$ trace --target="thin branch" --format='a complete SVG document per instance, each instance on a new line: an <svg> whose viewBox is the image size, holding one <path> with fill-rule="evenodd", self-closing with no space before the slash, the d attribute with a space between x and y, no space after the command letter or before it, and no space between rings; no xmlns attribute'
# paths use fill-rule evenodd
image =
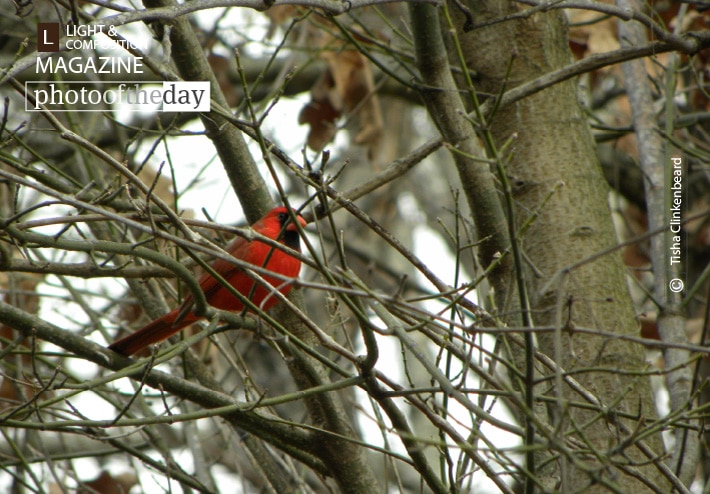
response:
<svg viewBox="0 0 710 494"><path fill-rule="evenodd" d="M515 0L520 3L530 5L535 8L520 12L520 17L526 17L540 11L544 12L549 10L570 9L579 9L599 12L616 17L622 22L627 22L633 20L648 28L655 37L674 46L674 50L692 54L697 51L696 44L689 38L675 34L653 20L640 9L629 7L623 7L624 3L618 2L621 6L593 1L581 0L563 0L547 1L525 0Z"/></svg>
<svg viewBox="0 0 710 494"><path fill-rule="evenodd" d="M661 41L656 41L644 45L624 47L614 51L592 54L578 61L525 83L506 91L501 98L499 105L509 105L565 80L609 66L631 60L653 56L657 54L677 51L677 47L673 44ZM693 54L710 46L710 32L697 32L691 37L693 49L687 54ZM481 112L486 115L497 106L495 98L482 103Z"/></svg>
<svg viewBox="0 0 710 494"><path fill-rule="evenodd" d="M2 270L8 272L18 272L69 276L86 279L107 277L114 278L118 277L123 278L141 279L150 278L175 278L175 273L169 269L158 266L131 266L127 265L117 266L101 266L91 262L75 263L66 263L35 261L13 258L3 259Z"/></svg>

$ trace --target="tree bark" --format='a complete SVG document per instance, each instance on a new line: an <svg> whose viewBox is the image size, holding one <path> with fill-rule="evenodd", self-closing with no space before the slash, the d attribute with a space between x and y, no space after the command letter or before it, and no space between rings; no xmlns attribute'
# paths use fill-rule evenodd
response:
<svg viewBox="0 0 710 494"><path fill-rule="evenodd" d="M642 348L623 341L574 334L574 327L585 327L634 336L638 330L619 252L597 255L617 243L606 198L609 191L596 156L594 142L584 115L577 102L576 80L568 80L516 103L498 108L486 121L499 148L511 139L515 139L505 161L507 174L512 184L519 223L526 221L560 180L564 185L551 195L522 241L523 253L541 276L526 276L525 281L532 305L535 325L556 326L557 332L538 335L539 350L553 358L559 368L535 392L553 399L545 417L537 417L555 430L559 446L538 455L538 465L548 459L551 451L559 453L559 462L550 462L538 475L543 485L565 492L602 492L616 488L623 492L638 492L650 488L641 478L667 493L668 481L648 456L664 453L660 433L644 438L645 445L631 433L656 414ZM465 32L460 8L451 2L449 9L459 14L456 25L468 69L476 73L476 90L494 96L569 64L572 58L568 47L566 20L557 10ZM483 0L466 3L475 24L518 12L514 3ZM567 376L572 371L575 379L598 400L598 406L610 407L606 416L600 417L600 409L583 409L572 404L586 399L568 385ZM582 452L570 441L579 441L597 452Z"/></svg>

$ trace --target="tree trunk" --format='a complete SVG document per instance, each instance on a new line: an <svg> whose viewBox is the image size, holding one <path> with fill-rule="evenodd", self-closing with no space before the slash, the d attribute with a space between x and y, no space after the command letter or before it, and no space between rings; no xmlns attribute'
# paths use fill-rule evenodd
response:
<svg viewBox="0 0 710 494"><path fill-rule="evenodd" d="M608 189L595 153L595 145L585 117L577 101L576 80L566 81L518 102L499 108L487 121L499 150L509 139L515 139L505 162L517 208L518 227L528 219L561 180L563 186L555 191L521 241L522 251L539 276L528 275L525 279L536 327L553 326L555 331L537 334L539 349L556 362L558 370L542 369L550 378L537 385L536 397L549 399L546 417L539 417L555 435L538 431L538 440L558 442L539 456L536 463L541 466L553 451L560 460L547 463L537 474L544 486L564 492L601 492L617 488L622 492L640 492L649 488L641 478L668 493L668 482L647 455L663 455L661 434L640 439L632 436L639 423L656 416L642 347L610 337L578 333L573 328L587 328L620 335L636 335L638 330L619 251L595 257L617 243L607 200ZM468 69L476 73L476 91L494 95L570 64L566 22L559 10L507 22L463 32L464 18L459 14L455 24ZM467 4L476 25L517 12L513 2L471 1ZM570 386L568 376L578 382L588 395ZM462 11L452 2L449 10L458 14ZM579 402L593 405L587 408L575 406Z"/></svg>

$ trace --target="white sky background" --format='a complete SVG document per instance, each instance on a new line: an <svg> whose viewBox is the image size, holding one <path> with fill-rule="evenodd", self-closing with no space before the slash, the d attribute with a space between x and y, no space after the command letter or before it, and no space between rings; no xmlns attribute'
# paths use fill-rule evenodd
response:
<svg viewBox="0 0 710 494"><path fill-rule="evenodd" d="M182 136L169 139L169 149L175 168L178 192L182 192L199 174L199 181L180 197L180 208L193 210L196 218L204 219L200 208L205 208L214 220L226 224L243 222L244 218L234 193L210 141L204 136ZM309 127L297 125L298 114L310 96L305 94L296 99L284 98L271 110L263 129L266 135L273 139L292 156L300 157ZM453 285L455 265L453 257L441 254L449 251L439 234L424 226L418 226L414 232L414 252L443 280ZM56 324L70 328L87 321L72 321L71 313L84 315L82 311L72 312L63 298L67 293L56 277L49 277L39 290L46 295L55 294L60 298L47 298L43 300L41 317L50 319ZM267 25L265 17L246 9L232 9L228 17L222 19L222 27L233 26L235 31L223 30L227 39L234 38L234 43L241 43L245 40L239 33L245 25L241 15L249 16L253 27L247 34L254 40L262 40ZM93 307L105 306L111 298L124 293L125 287L122 283L109 279L73 280L85 289L87 301ZM115 415L114 407L85 392L73 398L70 402L90 418L103 419ZM83 460L75 462L83 480L90 479L98 475L102 467L116 475L132 468L120 455L101 466L95 460ZM380 337L379 341L382 355L379 363L386 362L388 375L396 379L398 371L389 364L400 361L400 346L391 338ZM142 467L141 476L142 484L146 492L159 492L169 489L166 479ZM82 362L69 359L66 364L70 372L85 379L92 379L97 371ZM364 417L361 422L366 441L379 446L383 444L380 430ZM502 447L512 447L520 442L510 435L489 428L481 432L487 436L498 438ZM240 482L222 468L216 470L219 484L230 487L222 492L242 492L234 489ZM497 492L490 482L479 474L473 484L479 492ZM199 17L205 26L222 15L220 11L200 12ZM464 424L469 424L468 412L452 404L451 412ZM188 451L177 455L185 470L190 471L191 456ZM151 166L166 158L164 147L160 146L151 160ZM396 451L403 451L399 438L390 434L388 439ZM256 50L262 49L261 41L242 47L256 56ZM426 308L434 313L441 308L437 301L429 301ZM329 147L337 155L337 150L345 148L344 143L337 141ZM494 413L501 418L509 416L502 407L496 406ZM9 485L7 476L0 475L0 491ZM258 146L250 142L254 156L261 162ZM195 121L188 130L202 131L203 127ZM361 392L360 404L367 404L366 396ZM119 112L120 118L130 119L131 115ZM103 319L110 328L111 317ZM37 466L39 476L46 476L46 472L42 473ZM166 165L162 172L170 173ZM268 177L265 166L262 173ZM422 278L422 285L429 286ZM469 434L463 430L464 438ZM278 32L274 39L279 40ZM103 343L98 337L96 342Z"/></svg>

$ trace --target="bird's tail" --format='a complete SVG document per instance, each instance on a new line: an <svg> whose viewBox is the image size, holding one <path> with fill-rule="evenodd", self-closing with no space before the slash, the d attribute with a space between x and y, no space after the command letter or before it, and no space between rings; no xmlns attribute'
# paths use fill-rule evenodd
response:
<svg viewBox="0 0 710 494"><path fill-rule="evenodd" d="M199 320L192 312L188 312L180 321L176 322L181 309L179 307L153 321L141 329L118 340L112 343L108 348L116 352L125 356L130 356L136 353L152 344L159 342L169 337L178 332L185 327Z"/></svg>

